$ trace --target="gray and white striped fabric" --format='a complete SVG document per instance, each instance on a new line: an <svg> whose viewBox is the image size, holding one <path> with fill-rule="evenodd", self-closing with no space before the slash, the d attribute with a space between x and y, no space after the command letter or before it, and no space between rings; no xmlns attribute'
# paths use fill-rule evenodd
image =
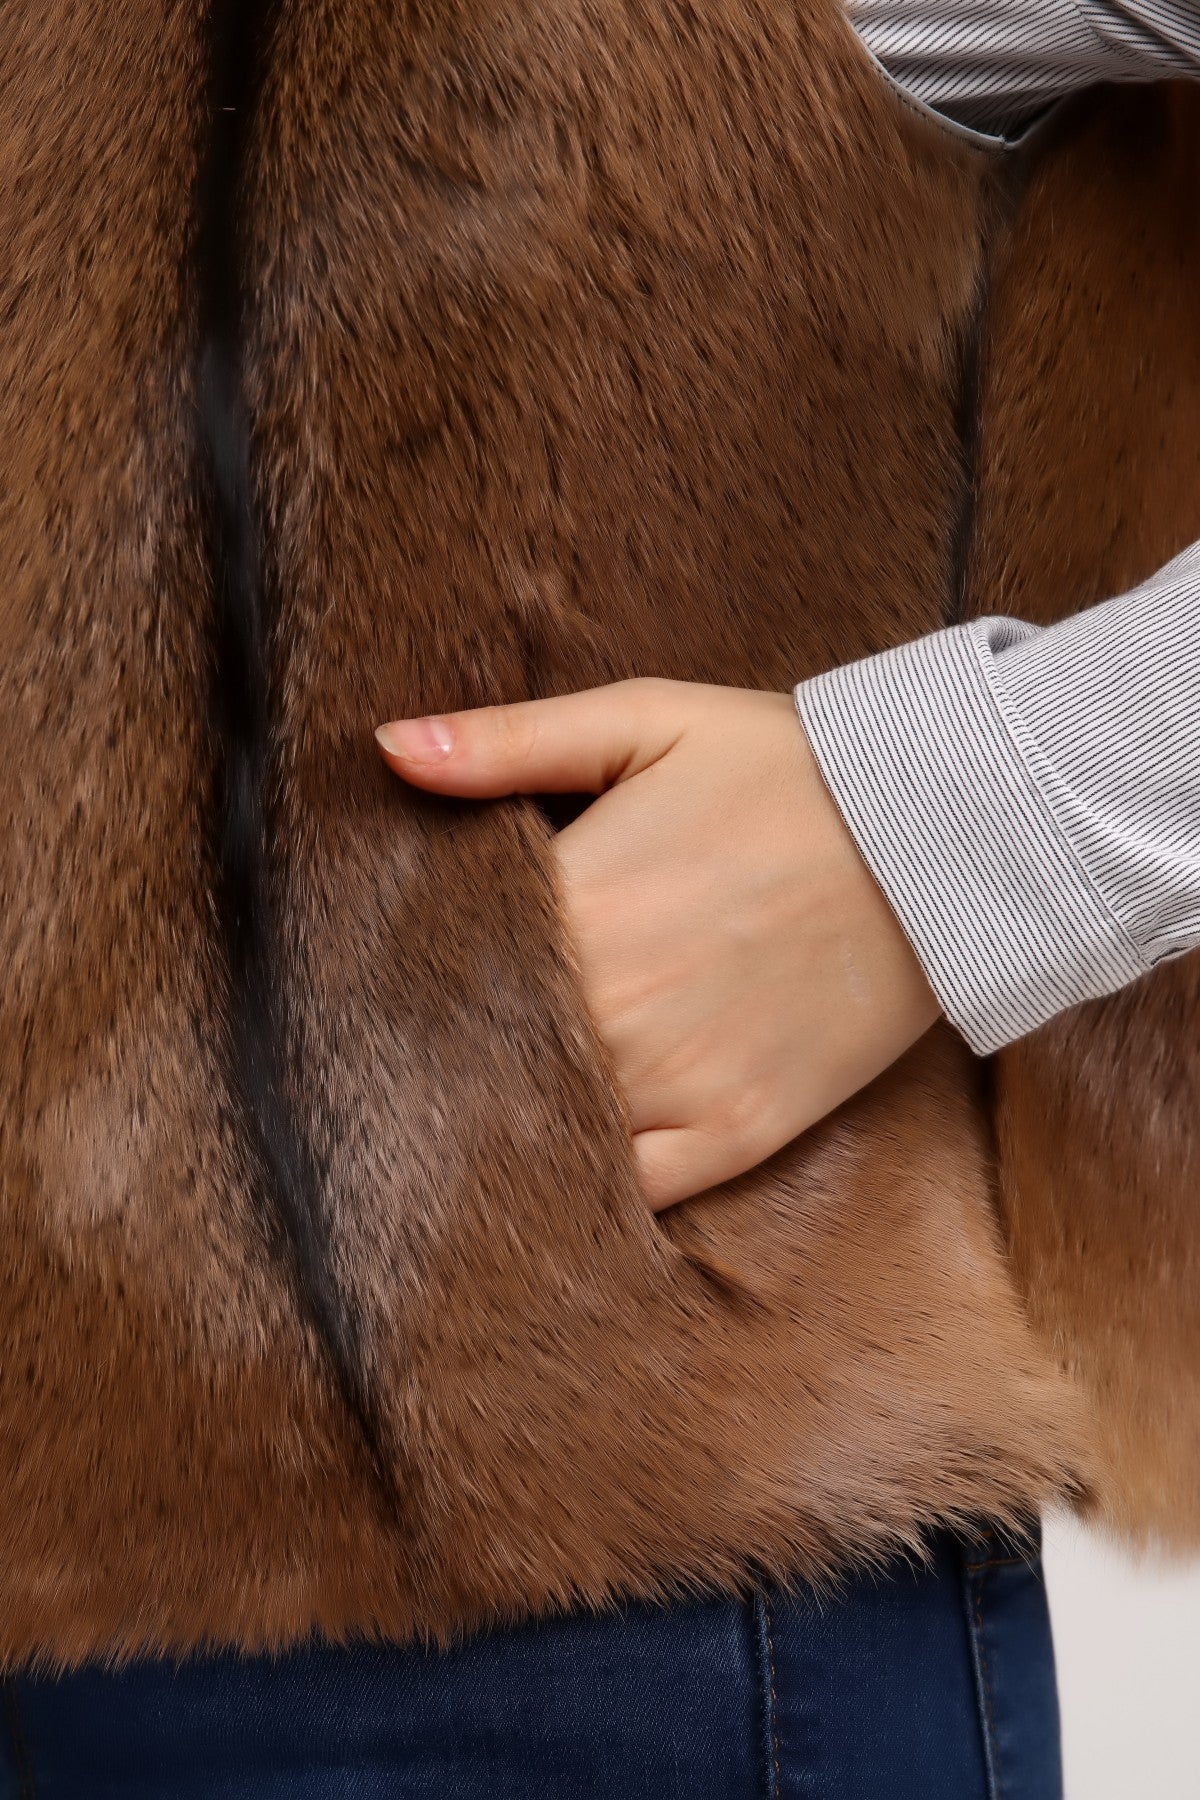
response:
<svg viewBox="0 0 1200 1800"><path fill-rule="evenodd" d="M809 679L795 688L796 707L824 777L861 851L913 944L947 1016L980 1055L1012 1042L1074 1003L1115 991L1162 961L1200 947L1200 543L1142 587L1044 629L1003 615L982 618ZM851 11L874 52L923 104L954 104L960 122L1009 130L1055 95L1094 80L1106 44L1118 60L1103 75L1200 74L1200 5L1142 0L852 0ZM1015 20L1044 28L1020 35L1009 58L1003 52Z"/></svg>
<svg viewBox="0 0 1200 1800"><path fill-rule="evenodd" d="M1087 84L1103 81L1142 81L1195 74L1200 57L1200 9L1194 0L848 0L849 15L872 54L907 92L929 108L975 130L1000 135L1008 133L1045 105Z"/></svg>

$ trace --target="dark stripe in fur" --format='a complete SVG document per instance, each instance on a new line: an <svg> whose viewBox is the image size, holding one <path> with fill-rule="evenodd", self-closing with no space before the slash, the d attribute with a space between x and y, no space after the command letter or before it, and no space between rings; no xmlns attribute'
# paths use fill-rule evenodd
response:
<svg viewBox="0 0 1200 1800"><path fill-rule="evenodd" d="M329 1220L311 1150L288 1102L284 1078L286 1021L268 873L266 793L270 770L268 630L261 535L251 470L250 426L242 380L243 297L239 250L239 202L260 66L275 10L272 0L214 0L212 11L211 132L200 184L196 274L199 300L199 423L208 471L215 604L214 715L219 757L216 833L219 902L228 962L230 1046L235 1088L240 1092L260 1174L256 1190L270 1237L289 1268L299 1299L325 1348L335 1379L379 1469L378 1434L361 1353L359 1325L334 1271Z"/></svg>
<svg viewBox="0 0 1200 1800"><path fill-rule="evenodd" d="M954 424L959 451L960 489L951 543L949 598L944 624L948 626L962 623L967 616L969 575L977 505L980 437L981 352L990 283L986 250L970 315L959 349L958 378Z"/></svg>
<svg viewBox="0 0 1200 1800"><path fill-rule="evenodd" d="M995 261L1018 206L1025 179L1026 159L1010 151L997 168L991 204L985 211L984 235L973 302L959 345L955 421L960 470L959 501L952 534L948 601L943 626L960 624L975 614L971 599L973 550L975 538L982 449L981 436L985 344L991 313Z"/></svg>

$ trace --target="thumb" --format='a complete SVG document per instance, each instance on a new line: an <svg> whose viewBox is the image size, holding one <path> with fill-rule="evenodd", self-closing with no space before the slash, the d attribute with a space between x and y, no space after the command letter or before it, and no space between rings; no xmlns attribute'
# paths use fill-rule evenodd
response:
<svg viewBox="0 0 1200 1800"><path fill-rule="evenodd" d="M685 684L651 680L633 680L559 697L384 724L375 734L386 763L402 778L420 788L461 797L484 798L519 793L600 793L657 761L677 742L683 728Z"/></svg>

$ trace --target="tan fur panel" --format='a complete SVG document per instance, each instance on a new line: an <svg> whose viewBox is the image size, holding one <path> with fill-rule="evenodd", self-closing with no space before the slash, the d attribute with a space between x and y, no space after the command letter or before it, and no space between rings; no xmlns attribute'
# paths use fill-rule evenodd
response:
<svg viewBox="0 0 1200 1800"><path fill-rule="evenodd" d="M1141 581L1200 532L1200 95L1183 89L1107 98L1066 121L1035 177L996 295L985 416L985 471L973 589L976 607L1049 622ZM1119 996L1078 1008L998 1057L995 1079L1005 1226L1031 1316L1058 1357L1081 1379L1093 1403L1101 1454L1094 1498L1098 1515L1125 1531L1194 1545L1200 1535L1200 1264L1196 1255L1200 1187L1200 959L1193 955L1163 966Z"/></svg>
<svg viewBox="0 0 1200 1800"><path fill-rule="evenodd" d="M296 1479L298 1438L314 1471L345 1465L347 1434L318 1393L291 1305L244 1203L247 1174L219 1057L222 986L207 869L209 588L192 463L191 342L182 289L205 57L196 7L23 8L5 21L0 94L6 125L0 150L0 459L0 686L5 828L0 845L0 929L5 980L0 1026L0 1536L0 1658L37 1652L67 1661L104 1647L229 1634L242 1612L279 1633L302 1630L312 1605L297 1606L292 1572L303 1538L275 1532L272 1495Z"/></svg>
<svg viewBox="0 0 1200 1800"><path fill-rule="evenodd" d="M947 1028L767 1167L655 1223L636 1192L624 1117L560 928L547 826L531 803L469 809L406 796L376 763L370 727L392 713L565 689L637 671L781 687L808 671L936 626L949 602L962 477L953 411L992 187L984 162L901 107L856 45L836 3L474 4L283 6L247 195L253 224L251 397L278 629L274 644L276 902L292 1020L293 1099L327 1183L340 1277L360 1313L401 1501L386 1510L248 1201L253 1182L221 1031L224 984L207 843L213 752L206 709L210 597L190 407L192 349L184 279L202 94L201 9L149 0L83 10L61 4L8 36L0 69L20 125L0 172L3 433L0 747L11 797L4 855L0 1283L0 1662L365 1632L435 1636L584 1599L747 1581L759 1567L816 1578L914 1540L932 1520L1020 1517L1087 1467L1072 1395L1028 1330L995 1230L993 1161L976 1065Z"/></svg>
<svg viewBox="0 0 1200 1800"><path fill-rule="evenodd" d="M287 937L296 957L297 1091L329 1178L348 1276L366 1317L411 1510L430 1623L734 1575L756 1561L811 1574L912 1534L923 1517L1020 1507L1070 1468L1066 1396L1030 1353L990 1234L991 1187L970 1058L943 1033L830 1125L730 1192L653 1223L634 1187L626 1131L556 926L546 834L532 806L447 807L404 792L378 767L368 732L374 718L561 689L637 672L782 686L827 657L930 628L947 604L960 475L953 421L959 341L974 298L986 189L981 168L890 100L835 13L770 6L429 8L404 32L378 23L365 64L352 60L371 7L327 9L321 58L299 54L272 88L262 136L257 387L276 584L288 601L281 641ZM854 125L829 128L828 83ZM896 169L890 198L866 170Z"/></svg>

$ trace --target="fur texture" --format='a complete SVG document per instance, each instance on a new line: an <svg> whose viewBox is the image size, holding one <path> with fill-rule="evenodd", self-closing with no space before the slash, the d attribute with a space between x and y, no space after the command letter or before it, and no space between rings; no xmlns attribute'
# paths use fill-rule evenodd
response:
<svg viewBox="0 0 1200 1800"><path fill-rule="evenodd" d="M1031 1172L1039 1141L1014 1058L1000 1067L1005 1251L986 1075L949 1029L937 1029L877 1083L760 1170L655 1221L637 1195L623 1112L560 928L546 818L533 802L448 806L403 791L377 764L370 728L381 717L571 689L637 672L770 687L937 626L958 604L977 475L965 466L961 399L1001 184L991 161L905 109L859 49L835 0L655 0L645 6L506 0L287 0L277 7L239 184L244 389L268 621L270 756L261 783L280 1083L302 1145L377 1442L367 1445L296 1271L267 1227L213 829L229 722L210 706L217 601L198 381L195 195L209 145L208 18L191 0L80 9L61 2L16 15L0 58L7 138L0 152L1 733L9 818L1 865L0 1143L0 1660L11 1663L363 1633L436 1638L573 1603L748 1583L760 1569L815 1580L910 1544L934 1521L1024 1521L1047 1498L1088 1484L1097 1394L1117 1421L1137 1382L1086 1323L1091 1264L1054 1255L1053 1219L1094 1200L1085 1145ZM1020 459L1021 400L1043 347L1018 330L1022 306L1055 308L1057 405L1094 376L1091 310L1067 307L1049 222L1090 178L1071 137L1028 198L989 341L974 594L992 596L1001 523L1036 548L1058 515ZM1088 265L1125 320L1146 316L1145 260L1128 245ZM1177 1164L1148 1165L1131 1120L1114 1176L1167 1212ZM1140 1052L1093 1037L1091 1085L1124 1105ZM1145 1311L1143 1271L1107 1267L1099 1292ZM1186 1403L1185 1342L1164 1336L1157 1380ZM1182 970L1158 985L1153 1039L1191 999ZM1168 387L1195 347L1175 315L1161 364ZM1087 1065L1056 1060L1061 1113L1078 1105ZM1070 475L1082 558L1092 545L1085 483ZM1172 1268L1181 1281L1190 1243L1179 1208ZM1053 434L1057 481L1078 437ZM1181 511L1138 551L1188 529ZM1094 1467L1115 1492L1111 1443Z"/></svg>
<svg viewBox="0 0 1200 1800"><path fill-rule="evenodd" d="M1192 90L1107 95L1072 109L1041 150L1024 213L998 274L983 412L984 486L971 579L972 605L1047 622L1142 581L1200 534L1200 109ZM1124 1532L1194 1549L1200 1528L1200 1290L1197 1267L1197 1199L1200 1184L1200 959L1193 955L1164 965L1120 995L1074 1010L996 1059L995 1088L1003 1210L1012 1261L1033 1321L1086 1390L1098 1445L1093 1511Z"/></svg>

